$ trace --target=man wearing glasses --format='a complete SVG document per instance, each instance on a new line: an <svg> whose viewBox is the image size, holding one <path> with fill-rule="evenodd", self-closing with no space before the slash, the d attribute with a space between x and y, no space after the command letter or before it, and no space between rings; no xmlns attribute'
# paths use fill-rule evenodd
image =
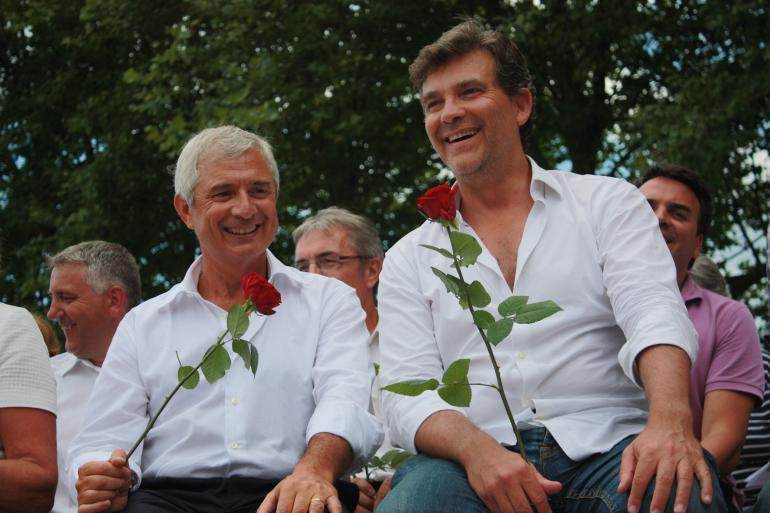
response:
<svg viewBox="0 0 770 513"><path fill-rule="evenodd" d="M383 248L375 227L369 219L338 207L332 207L322 210L304 221L293 233L295 245L295 265L299 270L336 278L355 289L366 315L366 324L370 333L369 344L369 359L376 365L379 361L379 348L377 327L378 315L375 294L383 259ZM362 475L353 480L360 490L359 503L355 513L365 513L374 511L376 492L373 487ZM375 378L372 394L372 412L381 420L379 379ZM375 481L389 480L388 473L373 471L369 476ZM386 433L386 439L377 454L381 455L392 448ZM381 487L383 495L387 490L389 483Z"/></svg>

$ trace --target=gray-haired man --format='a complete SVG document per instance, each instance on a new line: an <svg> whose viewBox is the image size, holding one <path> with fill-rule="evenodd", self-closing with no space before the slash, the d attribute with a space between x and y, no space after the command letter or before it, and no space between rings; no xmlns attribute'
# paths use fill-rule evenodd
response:
<svg viewBox="0 0 770 513"><path fill-rule="evenodd" d="M191 265L184 279L169 291L147 301L129 313L119 327L90 402L84 427L71 445L70 468L78 470L76 486L81 511L165 512L169 511L266 513L279 512L341 513L345 504L352 510L357 490L348 483L336 483L337 478L359 461L367 461L382 440L381 427L366 410L371 379L366 363L364 314L353 291L334 280L303 273L282 264L268 249L278 229L277 205L279 174L269 143L257 135L230 125L207 129L192 137L182 150L176 167L174 205L182 222L196 234L201 254ZM280 293L282 300L275 313L266 317L252 313L249 327L241 337L259 347L259 369L255 374L235 361L222 380L177 393L130 459L125 451L146 427L150 412L156 413L177 381L178 362L198 362L226 325L228 310L246 300L241 278L250 272L265 276ZM228 343L230 362L237 357Z"/></svg>
<svg viewBox="0 0 770 513"><path fill-rule="evenodd" d="M141 294L140 278L137 263L129 251L120 244L102 241L88 241L68 247L56 255L47 257L46 261L51 273L50 284L51 302L47 317L59 323L66 337L66 352L50 359L56 379L59 414L57 418L57 444L59 479L53 513L76 512L77 506L65 488L66 455L71 441L79 429L91 391L118 325L128 311L139 302Z"/></svg>
<svg viewBox="0 0 770 513"><path fill-rule="evenodd" d="M375 295L384 256L382 244L374 224L368 219L340 207L329 207L306 219L293 233L295 245L295 266L300 270L335 278L355 289L366 315L366 324L370 334L368 348L370 363L379 364L379 338L377 326L379 320ZM374 510L377 492L368 480L359 475L352 480L359 488L360 493L358 506L355 513L366 513ZM379 378L375 377L372 393L371 411L382 420ZM374 482L388 481L381 489L384 494L389 486L389 472L374 471L369 475ZM381 455L392 448L386 433L386 439L376 454Z"/></svg>

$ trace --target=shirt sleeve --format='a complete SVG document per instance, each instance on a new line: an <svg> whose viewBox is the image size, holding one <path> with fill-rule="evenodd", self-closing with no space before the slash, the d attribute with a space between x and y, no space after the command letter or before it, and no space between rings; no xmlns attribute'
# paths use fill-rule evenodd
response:
<svg viewBox="0 0 770 513"><path fill-rule="evenodd" d="M689 318L677 285L675 265L660 231L657 219L642 194L632 185L622 181L607 182L606 201L594 202L604 207L603 211L594 211L594 218L598 219L597 242L604 283L618 326L624 331L626 342L617 356L625 374L640 387L635 370L636 357L645 349L654 345L673 345L685 351L693 364L698 350L697 334Z"/></svg>
<svg viewBox="0 0 770 513"><path fill-rule="evenodd" d="M122 448L128 452L135 441L144 430L148 421L148 397L140 375L137 363L134 322L133 312L129 312L121 322L116 331L99 375L94 384L80 431L71 443L67 461L67 474L70 480L69 490L74 493L79 467L90 461L106 461L115 449ZM132 489L136 489L141 481L141 461L143 445L141 443L130 459L129 464L134 476Z"/></svg>
<svg viewBox="0 0 770 513"><path fill-rule="evenodd" d="M57 410L56 385L44 342L39 329L31 315L23 309L0 304L0 408L9 407L23 407L41 409L56 414Z"/></svg>
<svg viewBox="0 0 770 513"><path fill-rule="evenodd" d="M719 331L705 386L705 394L717 390L727 390L745 393L754 397L757 404L762 400L764 389L764 377L761 352L758 334L753 318L747 307L736 301L730 301L718 313L715 325Z"/></svg>
<svg viewBox="0 0 770 513"><path fill-rule="evenodd" d="M307 444L316 433L331 433L344 439L350 444L354 458L351 469L358 468L369 461L383 441L383 430L378 420L368 412L373 370L367 354L368 333L364 321L365 316L354 290L330 279L323 306L323 319L313 369L313 390L316 407L307 426L306 437Z"/></svg>
<svg viewBox="0 0 770 513"><path fill-rule="evenodd" d="M378 309L380 320L381 384L386 385L407 380L423 380L440 377L444 371L442 361L435 334L431 305L420 289L420 281L416 259L408 257L408 251L412 249L413 238L407 236L387 253L380 278L378 294ZM463 410L445 403L435 391L429 391L415 397L403 396L382 390L381 402L390 437L395 444L412 453L418 453L414 439L421 424L432 414L442 410L453 410L465 415Z"/></svg>

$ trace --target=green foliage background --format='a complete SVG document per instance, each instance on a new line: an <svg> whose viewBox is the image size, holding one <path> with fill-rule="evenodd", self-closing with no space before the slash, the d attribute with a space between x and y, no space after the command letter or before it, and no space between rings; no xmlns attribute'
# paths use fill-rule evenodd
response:
<svg viewBox="0 0 770 513"><path fill-rule="evenodd" d="M0 0L0 299L34 309L45 308L48 279L42 256L83 240L99 238L124 243L140 260L145 298L163 291L181 278L196 252L196 240L177 219L171 205L172 181L168 171L185 140L201 128L230 122L267 136L274 145L282 176L280 211L283 229L272 249L287 262L291 259L290 231L309 213L335 203L374 218L388 246L420 222L412 203L420 191L446 178L423 132L420 108L408 84L407 67L420 48L465 16L475 16L513 36L528 57L536 81L537 115L527 139L527 149L543 166L632 178L656 161L684 162L704 175L716 193L717 212L709 247L728 273L733 295L750 301L757 314L765 305L766 230L770 212L767 158L768 147L770 63L768 6L761 1L491 1L427 0L416 2L318 0L314 1L108 0Z"/></svg>

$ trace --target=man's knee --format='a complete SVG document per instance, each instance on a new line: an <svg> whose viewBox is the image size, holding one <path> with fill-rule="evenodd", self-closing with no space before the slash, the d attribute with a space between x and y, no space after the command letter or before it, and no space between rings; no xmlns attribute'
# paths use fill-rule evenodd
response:
<svg viewBox="0 0 770 513"><path fill-rule="evenodd" d="M392 488L377 509L377 513L481 513L487 511L478 497L471 488L464 469L455 463L443 459L417 455L401 466L394 476Z"/></svg>

